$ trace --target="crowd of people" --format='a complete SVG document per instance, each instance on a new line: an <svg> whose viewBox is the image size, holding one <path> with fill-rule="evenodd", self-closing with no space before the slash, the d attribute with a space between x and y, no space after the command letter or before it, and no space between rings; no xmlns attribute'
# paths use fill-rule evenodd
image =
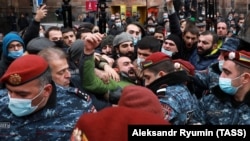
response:
<svg viewBox="0 0 250 141"><path fill-rule="evenodd" d="M157 21L152 14L148 17L144 25L138 22L136 15L128 20L122 19L120 13L112 14L106 26L106 33L100 33L98 26L86 21L77 27L62 27L52 26L45 30L41 23L47 14L46 5L41 6L22 33L11 31L2 38L2 51L0 63L0 125L0 140L51 140L92 141L101 140L116 141L127 141L128 125L133 124L139 125L152 124L172 126L177 125L250 125L250 119L250 64L250 40L248 24L250 20L249 14L244 17L230 13L227 19L218 18L215 30L206 28L206 22L196 21L181 17L172 0L166 0L167 11L162 15L162 19Z"/></svg>

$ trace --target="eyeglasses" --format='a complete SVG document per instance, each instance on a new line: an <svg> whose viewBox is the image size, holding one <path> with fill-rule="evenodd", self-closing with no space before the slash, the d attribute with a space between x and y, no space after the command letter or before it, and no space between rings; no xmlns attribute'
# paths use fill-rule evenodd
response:
<svg viewBox="0 0 250 141"><path fill-rule="evenodd" d="M22 46L23 48L23 45L19 43L20 44L10 44L8 48L10 50L14 50L16 46L19 50Z"/></svg>
<svg viewBox="0 0 250 141"><path fill-rule="evenodd" d="M129 34L133 34L136 33L134 34L139 35L140 32L139 31L129 30L129 32L128 30Z"/></svg>
<svg viewBox="0 0 250 141"><path fill-rule="evenodd" d="M129 44L121 44L120 46L124 48L129 47L127 46L134 47L133 43Z"/></svg>

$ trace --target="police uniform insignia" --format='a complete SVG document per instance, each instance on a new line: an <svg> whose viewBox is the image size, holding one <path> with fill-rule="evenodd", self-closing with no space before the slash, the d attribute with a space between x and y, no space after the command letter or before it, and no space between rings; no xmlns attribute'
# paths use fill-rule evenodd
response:
<svg viewBox="0 0 250 141"><path fill-rule="evenodd" d="M230 52L228 56L228 58L232 60L236 58L236 53L234 52Z"/></svg>
<svg viewBox="0 0 250 141"><path fill-rule="evenodd" d="M13 74L9 76L9 83L13 85L17 85L20 84L22 79L20 75L18 74Z"/></svg>
<svg viewBox="0 0 250 141"><path fill-rule="evenodd" d="M161 103L163 109L164 117L165 115L164 119L169 120L171 112L172 112L172 108L170 107L166 104Z"/></svg>

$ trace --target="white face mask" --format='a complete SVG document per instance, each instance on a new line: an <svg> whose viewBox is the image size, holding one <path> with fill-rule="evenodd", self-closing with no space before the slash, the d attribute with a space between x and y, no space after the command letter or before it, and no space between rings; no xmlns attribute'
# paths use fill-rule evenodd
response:
<svg viewBox="0 0 250 141"><path fill-rule="evenodd" d="M44 37L44 33L39 33L39 37Z"/></svg>
<svg viewBox="0 0 250 141"><path fill-rule="evenodd" d="M106 28L106 32L108 35L109 31L109 28Z"/></svg>
<svg viewBox="0 0 250 141"><path fill-rule="evenodd" d="M155 28L148 28L148 31L152 33L155 32Z"/></svg>
<svg viewBox="0 0 250 141"><path fill-rule="evenodd" d="M141 62L144 62L145 60L145 59L137 57L137 64L140 69L141 67Z"/></svg>
<svg viewBox="0 0 250 141"><path fill-rule="evenodd" d="M163 48L162 47L161 52L169 56L170 57L172 57L173 53L173 52L167 50Z"/></svg>
<svg viewBox="0 0 250 141"><path fill-rule="evenodd" d="M17 117L24 116L28 115L34 112L42 102L44 100L41 100L41 101L38 105L34 106L32 106L32 101L41 95L44 89L44 87L39 93L39 94L32 99L28 99L12 98L11 99L10 94L8 94L9 98L9 102L8 107L14 115L19 116Z"/></svg>
<svg viewBox="0 0 250 141"><path fill-rule="evenodd" d="M238 24L240 28L241 27L242 29L243 25L244 24Z"/></svg>
<svg viewBox="0 0 250 141"><path fill-rule="evenodd" d="M183 19L184 17L184 15L179 15L180 19Z"/></svg>
<svg viewBox="0 0 250 141"><path fill-rule="evenodd" d="M121 27L121 23L119 22L120 23L116 23L114 24L118 27Z"/></svg>

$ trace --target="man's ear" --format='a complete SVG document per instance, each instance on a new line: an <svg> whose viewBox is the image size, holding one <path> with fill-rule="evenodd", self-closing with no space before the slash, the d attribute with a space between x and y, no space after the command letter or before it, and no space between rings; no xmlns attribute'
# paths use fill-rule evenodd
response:
<svg viewBox="0 0 250 141"><path fill-rule="evenodd" d="M245 73L244 75L243 73L243 78L244 78L242 83L245 84L245 83L249 83L250 81L250 73Z"/></svg>
<svg viewBox="0 0 250 141"><path fill-rule="evenodd" d="M160 71L159 73L159 77L160 75L161 77L166 75L167 73L163 71Z"/></svg>
<svg viewBox="0 0 250 141"><path fill-rule="evenodd" d="M216 44L213 45L213 50L217 48L218 46L217 42Z"/></svg>
<svg viewBox="0 0 250 141"><path fill-rule="evenodd" d="M119 69L116 67L114 68L113 69L118 73L119 73Z"/></svg>
<svg viewBox="0 0 250 141"><path fill-rule="evenodd" d="M49 97L52 92L53 87L52 86L51 84L47 84L44 88L45 91L44 96Z"/></svg>

